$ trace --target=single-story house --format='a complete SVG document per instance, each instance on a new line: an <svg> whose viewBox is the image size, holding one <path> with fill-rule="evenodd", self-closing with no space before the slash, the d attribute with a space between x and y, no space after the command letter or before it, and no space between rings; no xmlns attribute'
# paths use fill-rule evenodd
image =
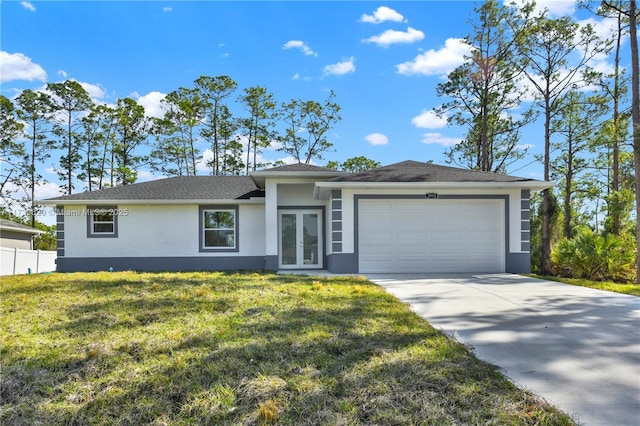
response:
<svg viewBox="0 0 640 426"><path fill-rule="evenodd" d="M14 248L28 250L34 250L34 237L45 232L19 223L18 223L5 219L0 219L0 247L9 248Z"/></svg>
<svg viewBox="0 0 640 426"><path fill-rule="evenodd" d="M56 207L58 236L58 271L132 270L159 271L263 269L270 270L324 270L334 273L353 273L528 272L530 267L530 193L552 186L549 182L411 161L406 161L358 173L346 173L306 164L294 164L254 172L247 176L182 176L48 199L41 202Z"/></svg>

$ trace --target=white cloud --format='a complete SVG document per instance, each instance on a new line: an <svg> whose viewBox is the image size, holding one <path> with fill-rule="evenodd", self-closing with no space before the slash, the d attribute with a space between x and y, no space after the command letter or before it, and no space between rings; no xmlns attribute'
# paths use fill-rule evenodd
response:
<svg viewBox="0 0 640 426"><path fill-rule="evenodd" d="M447 126L447 118L443 116L444 117L440 117L432 110L423 110L418 116L414 117L411 121L414 126L418 128L432 129L436 129L443 128Z"/></svg>
<svg viewBox="0 0 640 426"><path fill-rule="evenodd" d="M547 9L550 17L554 17L569 16L573 14L576 10L576 0L536 0L535 9L536 12L540 12ZM524 3L523 0L520 0L520 3Z"/></svg>
<svg viewBox="0 0 640 426"><path fill-rule="evenodd" d="M35 196L36 200L40 200L44 199L57 197L61 195L63 191L58 184L51 182L46 182L48 183L43 183L36 186L35 191Z"/></svg>
<svg viewBox="0 0 640 426"><path fill-rule="evenodd" d="M370 43L374 43L379 46L386 47L392 44L407 44L416 42L422 40L425 36L423 32L410 27L408 27L406 32L393 30L388 30L376 36L373 36L367 39L363 40L363 42Z"/></svg>
<svg viewBox="0 0 640 426"><path fill-rule="evenodd" d="M281 162L287 165L292 164L296 164L299 162L298 161L295 157L291 156L282 157L280 158L276 158L276 160L269 160L262 156L259 156L258 161L258 163L268 163ZM310 164L314 165L318 165L312 160ZM268 166L271 167L273 166Z"/></svg>
<svg viewBox="0 0 640 426"><path fill-rule="evenodd" d="M151 172L147 170L138 170L137 174L137 178L136 182L144 182L156 180L161 179L167 177L163 175L154 174Z"/></svg>
<svg viewBox="0 0 640 426"><path fill-rule="evenodd" d="M300 77L299 73L297 73L293 75L292 80L299 80L300 78Z"/></svg>
<svg viewBox="0 0 640 426"><path fill-rule="evenodd" d="M49 198L53 198L61 195L63 191L57 183L41 181L36 183L34 190L36 200L41 200ZM27 191L29 191L27 181L23 181L18 184L11 182L6 183L5 190L10 193L22 194L27 195ZM3 197L0 205L6 204L2 202L8 200Z"/></svg>
<svg viewBox="0 0 640 426"><path fill-rule="evenodd" d="M172 7L167 6L162 8L163 12L171 12L173 10Z"/></svg>
<svg viewBox="0 0 640 426"><path fill-rule="evenodd" d="M355 72L356 67L354 63L356 58L350 57L348 60L334 64L328 65L324 67L323 72L324 75L342 75Z"/></svg>
<svg viewBox="0 0 640 426"><path fill-rule="evenodd" d="M47 77L47 74L41 66L32 62L30 58L21 53L14 53L12 54L4 51L0 51L0 81L1 83L18 80L24 80L31 81L35 80L46 81Z"/></svg>
<svg viewBox="0 0 640 426"><path fill-rule="evenodd" d="M599 38L604 39L609 38L617 33L617 20L608 18L600 19L596 19L591 17L586 19L576 21L581 28L590 25L596 34Z"/></svg>
<svg viewBox="0 0 640 426"><path fill-rule="evenodd" d="M202 153L202 158L196 161L196 171L202 173L211 173L211 167L208 166L207 163L213 160L213 151L207 147Z"/></svg>
<svg viewBox="0 0 640 426"><path fill-rule="evenodd" d="M106 94L105 90L101 87L98 85L93 84L84 82L79 82L79 83L87 92L92 99L96 100L103 99Z"/></svg>
<svg viewBox="0 0 640 426"><path fill-rule="evenodd" d="M291 49L293 48L301 50L305 55L318 57L317 56L319 55L313 51L306 43L300 40L291 40L289 41L283 45L283 49Z"/></svg>
<svg viewBox="0 0 640 426"><path fill-rule="evenodd" d="M371 144L371 145L376 146L384 145L388 144L388 138L386 135L379 133L373 133L366 136L365 135L365 140Z"/></svg>
<svg viewBox="0 0 640 426"><path fill-rule="evenodd" d="M137 97L137 103L145 108L145 112L147 116L151 117L162 118L165 112L162 107L161 102L166 96L166 94L156 91L152 91L145 95Z"/></svg>
<svg viewBox="0 0 640 426"><path fill-rule="evenodd" d="M57 75L61 76L62 78L66 78L68 77L68 73L62 69L57 71Z"/></svg>
<svg viewBox="0 0 640 426"><path fill-rule="evenodd" d="M450 38L445 41L445 46L437 50L431 49L417 56L411 61L397 65L397 72L401 74L410 75L418 74L429 75L446 75L465 62L464 56L469 54L470 50L470 46L465 43L463 39L455 38Z"/></svg>
<svg viewBox="0 0 640 426"><path fill-rule="evenodd" d="M36 10L35 5L34 7L32 3L26 1L22 1L20 4L22 5L22 7L32 12L35 12Z"/></svg>
<svg viewBox="0 0 640 426"><path fill-rule="evenodd" d="M425 133L422 137L422 143L427 144L439 144L447 147L455 145L461 142L463 140L460 138L453 138L444 136L439 133Z"/></svg>
<svg viewBox="0 0 640 426"><path fill-rule="evenodd" d="M588 25L589 25L600 39L611 39L617 32L617 21L609 18L601 19L588 18L588 19L576 21L582 29ZM606 75L609 74L613 74L615 70L614 64L610 60L610 55L602 53L595 56L591 61L590 66L596 71ZM621 40L624 44L628 39L628 34ZM582 54L582 49L579 50Z"/></svg>
<svg viewBox="0 0 640 426"><path fill-rule="evenodd" d="M405 18L401 14L394 10L388 7L384 6L380 6L374 11L372 15L363 14L358 21L362 22L367 23L379 24L386 21L399 22L406 22Z"/></svg>

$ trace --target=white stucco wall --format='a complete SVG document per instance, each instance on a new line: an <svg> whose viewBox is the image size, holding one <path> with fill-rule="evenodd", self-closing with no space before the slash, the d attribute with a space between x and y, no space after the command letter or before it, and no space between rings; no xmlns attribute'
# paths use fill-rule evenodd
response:
<svg viewBox="0 0 640 426"><path fill-rule="evenodd" d="M64 236L65 246L65 257L129 257L225 256L261 256L265 254L264 204L240 205L238 214L239 226L239 252L199 252L199 205L193 205L117 205L118 209L126 209L129 213L118 217L117 238L87 238L87 217L83 214L74 216L72 211L80 211L87 206L65 206Z"/></svg>
<svg viewBox="0 0 640 426"><path fill-rule="evenodd" d="M295 184L287 183L278 183L278 206L294 206L296 207L301 206L305 207L310 206L326 206L326 200L318 200L313 198L314 188L314 183L299 183Z"/></svg>
<svg viewBox="0 0 640 426"><path fill-rule="evenodd" d="M322 207L327 206L328 200L322 200L314 199L314 179L278 178L270 178L265 180L265 217L263 221L265 223L266 247L266 254L274 256L278 254L279 229L278 218L278 207ZM326 215L329 216L329 209L326 209ZM327 223L323 224L326 228Z"/></svg>

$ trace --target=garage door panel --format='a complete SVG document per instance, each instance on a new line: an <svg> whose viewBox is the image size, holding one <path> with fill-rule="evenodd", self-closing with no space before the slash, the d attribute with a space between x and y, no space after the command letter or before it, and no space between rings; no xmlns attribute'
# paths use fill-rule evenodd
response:
<svg viewBox="0 0 640 426"><path fill-rule="evenodd" d="M424 242L428 241L428 231L405 229L403 227L395 232L395 237L397 241L409 241Z"/></svg>
<svg viewBox="0 0 640 426"><path fill-rule="evenodd" d="M358 235L359 270L365 272L504 272L504 202L500 200L372 200L359 200Z"/></svg>
<svg viewBox="0 0 640 426"><path fill-rule="evenodd" d="M498 237L498 228L493 229L469 230L466 234L469 241L484 241L492 243L497 243L499 238Z"/></svg>
<svg viewBox="0 0 640 426"><path fill-rule="evenodd" d="M383 217L375 218L366 218L362 225L364 230L365 229L370 231L378 229L383 230L392 228L394 224L394 218Z"/></svg>
<svg viewBox="0 0 640 426"><path fill-rule="evenodd" d="M448 245L451 243L462 242L465 238L465 233L461 231L457 230L452 231L440 230L432 231L430 240L432 244L439 245Z"/></svg>
<svg viewBox="0 0 640 426"><path fill-rule="evenodd" d="M369 231L368 241L379 241L383 242L387 244L394 238L394 233L388 228L374 228Z"/></svg>
<svg viewBox="0 0 640 426"><path fill-rule="evenodd" d="M467 226L471 228L490 228L492 229L499 228L500 225L496 217L476 216L469 216L468 219Z"/></svg>
<svg viewBox="0 0 640 426"><path fill-rule="evenodd" d="M464 226L465 226L463 217L453 215L443 216L432 216L431 226L436 227L440 229L445 229L454 230L459 229Z"/></svg>

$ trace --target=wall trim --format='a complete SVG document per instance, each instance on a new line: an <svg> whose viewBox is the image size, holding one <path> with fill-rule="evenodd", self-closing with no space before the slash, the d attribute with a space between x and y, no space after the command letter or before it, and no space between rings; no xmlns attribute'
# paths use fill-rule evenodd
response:
<svg viewBox="0 0 640 426"><path fill-rule="evenodd" d="M209 271L232 270L260 270L265 269L265 256L226 256L222 257L200 256L191 256L187 257L63 257L57 259L57 272L75 272L118 271L128 270L150 272L159 272L170 271L174 272L185 271Z"/></svg>
<svg viewBox="0 0 640 426"><path fill-rule="evenodd" d="M239 228L240 218L238 205L218 205L215 204L211 205L199 205L198 236L199 252L204 253L220 253L239 252L240 248ZM204 217L203 212L206 210L235 210L235 248L226 248L204 247Z"/></svg>
<svg viewBox="0 0 640 426"><path fill-rule="evenodd" d="M102 206L90 205L86 205L87 231L87 238L118 238L118 221L119 211L117 205L108 205ZM112 212L113 220L113 233L94 233L92 228L93 222L93 210L108 210Z"/></svg>
<svg viewBox="0 0 640 426"><path fill-rule="evenodd" d="M278 240L277 244L279 252L281 233L280 217L278 213L285 210L297 211L300 210L321 210L322 238L323 236L322 253L322 268L325 268L327 264L327 245L329 244L328 235L328 228L326 218L326 207L322 205L310 205L290 206L277 206L277 236ZM277 260L275 266L275 270L279 270L281 252L275 256Z"/></svg>

